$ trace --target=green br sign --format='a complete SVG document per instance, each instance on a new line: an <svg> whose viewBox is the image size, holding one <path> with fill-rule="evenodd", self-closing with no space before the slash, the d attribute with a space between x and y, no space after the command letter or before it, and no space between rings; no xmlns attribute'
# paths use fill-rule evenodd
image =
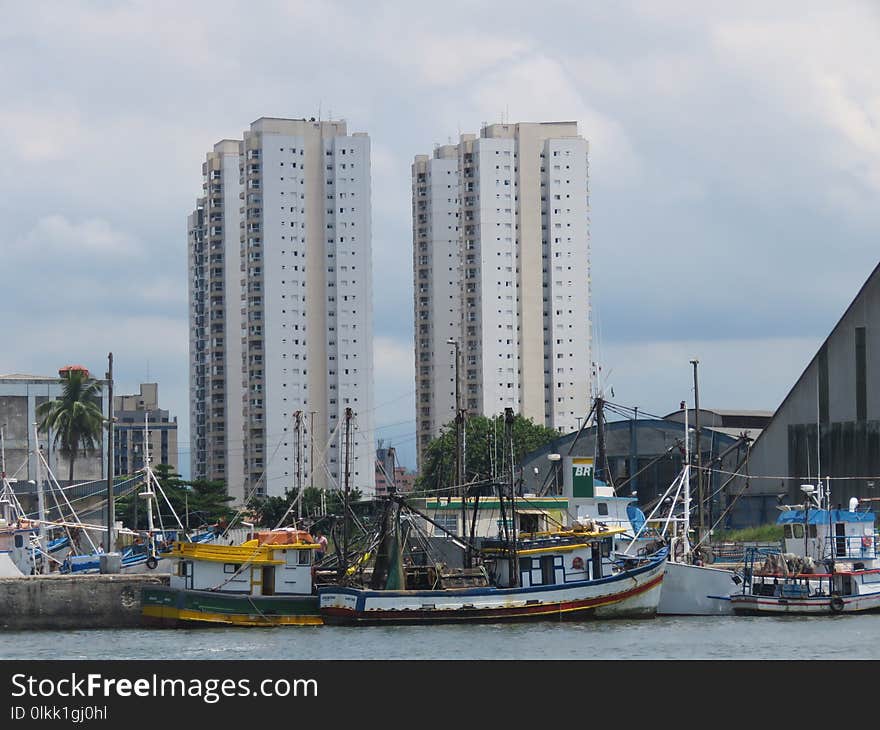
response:
<svg viewBox="0 0 880 730"><path fill-rule="evenodd" d="M592 458L576 458L572 460L572 473L573 497L594 497L594 466Z"/></svg>

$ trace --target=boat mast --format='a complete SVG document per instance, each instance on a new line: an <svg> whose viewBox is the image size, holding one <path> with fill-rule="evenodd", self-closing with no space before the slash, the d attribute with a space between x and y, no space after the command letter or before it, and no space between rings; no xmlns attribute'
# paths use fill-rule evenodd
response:
<svg viewBox="0 0 880 730"><path fill-rule="evenodd" d="M514 414L512 408L506 407L505 412L505 423L506 439L509 450L508 479L509 487L509 497L511 509L511 540L509 544L510 550L509 572L510 587L519 587L519 567L517 543L515 486L514 479L515 467L514 462L515 456L514 452L513 431Z"/></svg>
<svg viewBox="0 0 880 730"><path fill-rule="evenodd" d="M602 480L607 484L613 486L610 474L606 474L607 456L605 437L604 402L603 396L599 395L596 399L595 403L597 434L597 439L596 443L597 449L597 453L598 469L594 469L594 474L601 470Z"/></svg>
<svg viewBox="0 0 880 730"><path fill-rule="evenodd" d="M153 520L153 507L152 502L154 495L152 488L151 469L150 465L149 448L148 411L145 411L144 442L144 464L146 479L146 491L138 495L145 498L146 502L147 512L149 540L151 550L152 552L153 534L154 527Z"/></svg>
<svg viewBox="0 0 880 730"><path fill-rule="evenodd" d="M11 513L12 503L9 486L6 476L5 445L5 436L4 427L0 425L0 487L2 487L2 492L0 492L0 501L3 505L3 512L2 517L6 520L7 524L11 521Z"/></svg>
<svg viewBox="0 0 880 730"><path fill-rule="evenodd" d="M303 412L301 410L297 410L294 415L296 420L295 430L296 456L296 475L297 497L298 504L297 509L298 527L302 517L302 506L303 498L302 491L303 487L302 482L302 421Z"/></svg>
<svg viewBox="0 0 880 730"><path fill-rule="evenodd" d="M690 445L688 411L686 403L684 403L685 429L685 460L683 485L684 489L683 539L684 552L685 556L689 550L690 508Z"/></svg>
<svg viewBox="0 0 880 730"><path fill-rule="evenodd" d="M40 454L39 453L40 448L37 423L34 423L34 430L36 454L36 472L38 507L38 515L39 525L38 530L40 551L45 554L41 561L41 573L45 575L48 571L48 555L45 524L46 518Z"/></svg>
<svg viewBox="0 0 880 730"><path fill-rule="evenodd" d="M345 427L344 479L343 524L343 543L342 558L340 562L339 571L340 576L344 575L347 568L347 559L349 547L348 513L349 513L350 491L351 427L352 409L348 407L344 411Z"/></svg>
<svg viewBox="0 0 880 730"><path fill-rule="evenodd" d="M699 416L699 395L697 371L699 362L698 358L690 361L693 366L695 401L695 442L698 496L698 511L699 521L697 529L697 541L701 542L703 538L703 533L706 523L704 516L704 505L705 501L703 485L703 479L701 457L701 447L700 440L701 434Z"/></svg>

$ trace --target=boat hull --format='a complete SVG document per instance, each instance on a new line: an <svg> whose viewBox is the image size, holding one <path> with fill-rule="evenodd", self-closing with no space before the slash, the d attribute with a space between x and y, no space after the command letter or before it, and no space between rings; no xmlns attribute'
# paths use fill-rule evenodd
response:
<svg viewBox="0 0 880 730"><path fill-rule="evenodd" d="M668 562L663 582L657 611L657 615L732 615L733 611L730 596L736 589L733 571L683 563Z"/></svg>
<svg viewBox="0 0 880 730"><path fill-rule="evenodd" d="M604 579L538 587L505 589L493 588L470 588L423 591L369 590L341 587L322 588L319 592L321 617L327 625L373 624L485 623L545 620L570 620L624 618L650 618L655 615L664 574L664 561L659 559L644 566Z"/></svg>
<svg viewBox="0 0 880 730"><path fill-rule="evenodd" d="M180 589L163 586L148 586L142 590L142 617L145 625L170 627L220 625L253 626L307 626L321 625L322 621L318 608L318 597L314 595L295 596L291 595L260 596Z"/></svg>
<svg viewBox="0 0 880 730"><path fill-rule="evenodd" d="M789 598L761 596L742 594L730 597L734 614L740 615L829 615L880 611L880 593L863 595L839 596L839 600L834 607L830 596Z"/></svg>

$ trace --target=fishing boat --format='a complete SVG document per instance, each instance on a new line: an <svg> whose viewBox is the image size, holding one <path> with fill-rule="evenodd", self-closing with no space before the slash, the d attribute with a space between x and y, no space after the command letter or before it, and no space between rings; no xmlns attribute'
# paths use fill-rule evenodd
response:
<svg viewBox="0 0 880 730"><path fill-rule="evenodd" d="M188 542L176 542L169 556L173 563L169 586L144 586L142 593L142 614L145 625L169 626L218 624L246 626L320 625L322 621L318 608L318 598L314 591L314 555L319 546L306 531L292 529L277 529L253 534L251 539L239 545L204 544Z"/></svg>
<svg viewBox="0 0 880 730"><path fill-rule="evenodd" d="M569 497L578 517L621 530L614 538L614 549L621 558L639 554L659 539L670 546L656 615L733 615L730 597L742 581L735 571L709 566L710 551L698 543L692 542L691 518L692 504L690 486L692 475L691 466L690 431L685 408L683 467L646 518L635 498L618 496L616 489L595 475L594 459L565 457L565 469L563 479L563 495ZM599 450L599 464L605 464L602 430L604 426L603 399L598 396L584 423L595 413Z"/></svg>
<svg viewBox="0 0 880 730"><path fill-rule="evenodd" d="M830 509L828 505L829 488L820 484L801 486L806 502L798 508L785 507L776 522L784 529L784 552L759 553L753 549L747 553L745 579L741 591L730 598L736 615L824 615L876 611L880 610L880 562L877 555L874 512L859 509L858 499L852 498L849 510Z"/></svg>
<svg viewBox="0 0 880 730"><path fill-rule="evenodd" d="M632 556L620 561L613 553L613 539L621 530L576 523L569 529L481 540L476 565L452 570L442 564L416 560L412 544L425 544L424 539L412 539L426 517L393 493L387 503L372 568L365 583L319 587L320 612L325 624L408 624L522 621L542 619L558 620L595 618L654 617L664 572L667 551L664 546L649 555ZM350 568L346 577L353 578Z"/></svg>

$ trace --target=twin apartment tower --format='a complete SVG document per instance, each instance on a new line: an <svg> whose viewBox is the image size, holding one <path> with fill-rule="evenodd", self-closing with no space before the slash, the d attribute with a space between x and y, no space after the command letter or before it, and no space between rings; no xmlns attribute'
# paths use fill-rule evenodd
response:
<svg viewBox="0 0 880 730"><path fill-rule="evenodd" d="M253 493L277 496L298 485L332 489L343 487L347 454L350 485L369 495L374 491L375 455L371 225L370 140L365 133L348 134L344 121L260 118L237 140L220 140L202 163L203 191L188 221L191 477L224 480L237 505ZM417 446L420 453L456 415L456 392L467 413L493 416L508 408L562 432L573 430L588 401L590 388L590 279L588 145L573 122L486 125L477 136L462 134L458 144L435 147L433 156L417 155L412 166L413 246Z"/></svg>

